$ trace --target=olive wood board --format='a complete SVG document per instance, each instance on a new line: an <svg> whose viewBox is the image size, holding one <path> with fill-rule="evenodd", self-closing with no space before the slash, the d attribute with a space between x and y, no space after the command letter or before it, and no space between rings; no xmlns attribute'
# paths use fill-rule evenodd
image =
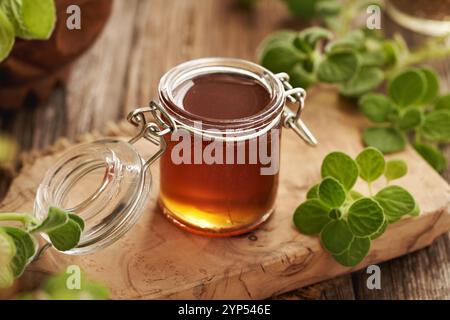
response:
<svg viewBox="0 0 450 320"><path fill-rule="evenodd" d="M339 265L321 246L318 237L301 235L294 227L292 221L293 212L304 199L308 188L320 179L320 165L325 155L332 151L339 150L355 156L362 150L361 133L368 123L356 112L354 104L343 101L332 91L318 88L310 92L303 118L319 141L318 147L308 147L294 133L284 128L282 143L280 182L276 210L268 222L249 234L226 238L212 238L191 234L176 227L161 214L156 202L158 190L158 170L157 165L152 168L153 184L148 207L136 225L121 239L109 247L95 253L82 256L69 256L51 249L29 267L24 277L31 278L65 269L67 265L77 264L87 273L88 277L104 283L110 290L112 299L260 299L270 297L406 254L427 246L436 238L450 229L450 187L411 147L388 158L404 159L409 165L409 174L396 182L411 192L420 204L421 214L417 217L404 219L388 227L386 233L374 241L369 254L363 262L354 268L349 268ZM0 210L31 211L36 189L46 170L70 144L61 142L50 149L28 157L1 205ZM131 125L120 123L112 126L104 135L128 137L132 134ZM137 150L147 158L154 150L146 141L137 143ZM82 138L86 141L98 138L99 134L88 134ZM358 190L367 193L366 186L360 182L356 185Z"/></svg>

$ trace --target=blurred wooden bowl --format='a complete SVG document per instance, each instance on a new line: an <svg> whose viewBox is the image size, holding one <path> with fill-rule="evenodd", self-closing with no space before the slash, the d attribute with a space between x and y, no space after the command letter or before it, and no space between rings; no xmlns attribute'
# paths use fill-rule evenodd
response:
<svg viewBox="0 0 450 320"><path fill-rule="evenodd" d="M13 109L28 105L36 105L46 101L55 87L65 83L69 74L71 64L94 43L106 24L112 9L112 0L56 0L57 16L57 21L54 32L49 40L43 41L36 40L28 41L17 39L10 56L0 64L0 109ZM81 29L69 30L66 26L66 20L69 16L66 12L68 6L73 4L79 6L81 10Z"/></svg>

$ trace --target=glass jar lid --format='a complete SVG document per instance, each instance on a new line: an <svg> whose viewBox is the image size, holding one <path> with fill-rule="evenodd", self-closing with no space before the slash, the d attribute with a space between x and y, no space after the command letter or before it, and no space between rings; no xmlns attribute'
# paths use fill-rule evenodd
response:
<svg viewBox="0 0 450 320"><path fill-rule="evenodd" d="M38 189L34 207L34 215L40 220L44 220L48 212L49 207L59 207L78 215L85 220L85 229L82 234L78 246L63 253L72 254L80 254L89 253L107 246L116 241L133 226L141 215L151 186L151 177L150 170L145 170L145 163L131 143L119 140L107 139L81 145L71 149L62 156L47 172ZM46 235L42 234L45 239L49 241Z"/></svg>

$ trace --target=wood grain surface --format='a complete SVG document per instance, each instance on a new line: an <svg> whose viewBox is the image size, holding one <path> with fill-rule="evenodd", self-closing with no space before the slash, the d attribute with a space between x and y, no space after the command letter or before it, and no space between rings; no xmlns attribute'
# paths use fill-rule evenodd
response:
<svg viewBox="0 0 450 320"><path fill-rule="evenodd" d="M285 130L282 142L282 157L280 167L280 184L275 213L267 223L248 235L221 239L197 236L178 229L163 217L157 204L159 175L157 166L152 168L153 185L150 199L142 217L123 239L103 250L84 256L70 257L54 250L48 251L30 267L28 272L49 273L65 270L68 265L79 265L89 277L99 280L111 290L111 297L115 299L149 299L168 298L191 299L263 299L370 265L378 263L421 248L430 244L436 237L450 230L450 186L410 148L395 156L409 162L409 175L398 182L412 193L420 205L422 211L419 217L406 219L390 226L385 234L373 242L369 255L362 263L353 269L344 267L335 262L328 253L323 250L317 237L303 236L292 225L292 214L300 202L304 201L308 188L320 180L320 163L324 156L333 150L340 150L355 157L362 148L360 133L366 124L363 118L353 111L353 106L339 100L334 90L312 90L307 109L303 114L304 120L314 129L316 136L321 143L315 148L308 147L292 132ZM35 193L47 169L55 163L61 152L56 151L36 158L24 167L18 177L14 179L10 190L0 207L0 211L25 212L32 211ZM149 158L155 150L145 139L135 146L143 158ZM84 188L77 187L77 191L96 187L99 182L97 176L83 179ZM70 193L70 203L80 203L87 195ZM362 184L357 187L359 191L368 193Z"/></svg>
<svg viewBox="0 0 450 320"><path fill-rule="evenodd" d="M100 39L92 49L77 62L66 90L57 90L47 105L36 109L26 109L13 113L1 113L0 118L0 130L11 134L17 139L21 149L31 151L31 159L34 150L42 149L54 143L60 137L74 138L91 130L101 130L110 121L118 121L130 110L140 105L144 105L156 95L156 86L161 75L172 66L182 61L205 56L229 56L255 60L255 50L260 41L273 30L285 28L301 28L302 24L289 19L286 9L279 1L265 0L252 12L241 11L234 5L234 1L204 0L194 1L131 0L126 1L115 1L113 15ZM311 298L338 299L407 299L422 298L427 299L450 298L450 241L447 233L429 247L413 254L381 264L382 276L382 290L367 290L366 283L367 275L364 270L276 297L283 299ZM449 63L447 59L436 64L445 82L449 79ZM331 103L327 100L316 107L311 121L320 121L324 108ZM7 175L2 175L0 190L5 194L10 180ZM297 288L306 282L298 283L294 281L285 284L283 291ZM23 277L30 283L38 278L39 272L30 272ZM407 154L415 158L409 165L416 166L421 160L408 149ZM346 149L346 140L342 139L334 148ZM320 95L310 92L310 99L320 99ZM423 195L414 195L426 197L428 190L423 189ZM353 118L353 109L346 111ZM262 293L254 293L256 297L263 297ZM301 191L296 203L301 200ZM265 289L264 296L271 290ZM114 292L119 297L121 292ZM315 122L311 126L314 130Z"/></svg>

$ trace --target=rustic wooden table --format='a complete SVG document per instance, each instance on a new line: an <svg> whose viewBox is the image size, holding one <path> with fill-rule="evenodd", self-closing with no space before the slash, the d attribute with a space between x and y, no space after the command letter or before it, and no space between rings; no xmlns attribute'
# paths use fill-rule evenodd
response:
<svg viewBox="0 0 450 320"><path fill-rule="evenodd" d="M285 28L300 28L304 26L290 18L281 1L264 0L252 11L248 12L236 7L233 0L129 0L115 2L113 13L106 29L95 46L76 63L66 89L56 90L48 104L39 108L25 108L19 111L0 114L0 131L8 133L15 137L23 151L37 150L52 144L60 137L73 138L94 130L101 130L108 122L120 120L132 109L146 104L155 96L159 79L164 72L178 63L195 58L209 56L227 56L255 60L255 51L261 40L273 30ZM381 290L369 290L366 286L367 274L363 271L344 276L277 297L287 299L311 298L316 299L450 299L450 233L438 239L432 246L415 253L381 264ZM450 80L450 60L435 63L447 87ZM0 195L5 194L10 180L4 173L0 179ZM449 182L450 168L443 175ZM450 158L450 148L445 152Z"/></svg>

